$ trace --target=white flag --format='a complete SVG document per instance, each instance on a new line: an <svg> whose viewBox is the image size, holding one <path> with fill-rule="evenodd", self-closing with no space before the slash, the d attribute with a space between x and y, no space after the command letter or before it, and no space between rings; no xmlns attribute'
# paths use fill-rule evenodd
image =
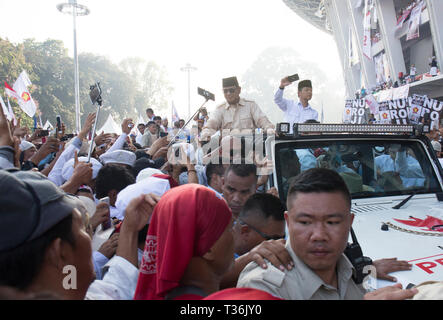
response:
<svg viewBox="0 0 443 320"><path fill-rule="evenodd" d="M3 111L4 114L9 121L11 120L11 115L10 117L9 111L6 106L3 99L0 94L0 103L2 107Z"/></svg>
<svg viewBox="0 0 443 320"><path fill-rule="evenodd" d="M43 127L44 130L51 130L55 128L53 126L49 121L48 119Z"/></svg>
<svg viewBox="0 0 443 320"><path fill-rule="evenodd" d="M36 114L37 107L32 98L29 92L28 87L32 84L25 70L19 76L13 86L14 91L19 95L21 99L18 99L18 103L21 108L28 116L32 118Z"/></svg>
<svg viewBox="0 0 443 320"><path fill-rule="evenodd" d="M180 118L176 109L173 100L172 103L172 126L174 123L175 122L180 120Z"/></svg>
<svg viewBox="0 0 443 320"><path fill-rule="evenodd" d="M14 126L16 126L18 122L14 114L12 107L11 107L9 99L7 100L8 102L8 106L9 114L11 117L13 121Z"/></svg>

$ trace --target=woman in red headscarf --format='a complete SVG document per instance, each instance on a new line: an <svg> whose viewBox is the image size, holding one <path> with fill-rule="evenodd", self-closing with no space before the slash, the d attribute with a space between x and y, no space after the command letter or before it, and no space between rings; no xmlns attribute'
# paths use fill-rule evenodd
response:
<svg viewBox="0 0 443 320"><path fill-rule="evenodd" d="M212 190L197 184L187 184L172 189L165 193L154 209L147 235L140 273L134 299L173 299L177 300L186 299L201 299L219 290L219 285L222 277L234 264L234 241L232 231L232 214L225 200L216 195Z"/></svg>

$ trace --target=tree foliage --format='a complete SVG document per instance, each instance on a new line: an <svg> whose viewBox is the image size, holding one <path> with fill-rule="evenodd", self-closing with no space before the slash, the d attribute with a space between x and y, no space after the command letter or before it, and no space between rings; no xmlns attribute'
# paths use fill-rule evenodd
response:
<svg viewBox="0 0 443 320"><path fill-rule="evenodd" d="M127 117L133 117L137 118L139 113L144 111L148 106L152 106L158 110L167 105L167 99L173 89L168 81L165 69L159 66L154 62L135 57L125 59L118 66L105 57L88 53L79 54L79 73L80 103L82 124L90 112L96 111L89 98L90 85L99 82L102 89L103 111L99 116L98 126L103 125L110 112L117 121ZM28 74L33 85L30 91L33 98L38 103L43 125L48 119L54 125L56 115L60 115L69 132L75 129L75 100L74 77L74 63L62 41L50 39L43 42L27 39L16 45L0 37L0 78L2 85L5 80L12 86L20 73L25 69ZM15 112L22 117L22 122L30 127L34 121L20 111L17 105L13 103Z"/></svg>

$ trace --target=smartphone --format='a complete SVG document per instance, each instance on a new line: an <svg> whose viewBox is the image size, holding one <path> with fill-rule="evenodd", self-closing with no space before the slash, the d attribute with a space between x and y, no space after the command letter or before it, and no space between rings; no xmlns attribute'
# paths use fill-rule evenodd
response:
<svg viewBox="0 0 443 320"><path fill-rule="evenodd" d="M91 101L94 105L97 102L101 94L101 89L97 82L95 85L90 86L90 93L89 93Z"/></svg>
<svg viewBox="0 0 443 320"><path fill-rule="evenodd" d="M63 136L60 140L61 141L66 141L73 138L74 136L74 134L67 134Z"/></svg>
<svg viewBox="0 0 443 320"><path fill-rule="evenodd" d="M293 82L300 80L299 79L299 78L298 74L293 74L295 75L288 76L288 81Z"/></svg>
<svg viewBox="0 0 443 320"><path fill-rule="evenodd" d="M38 137L45 137L49 135L49 130L41 130L38 135Z"/></svg>
<svg viewBox="0 0 443 320"><path fill-rule="evenodd" d="M110 216L109 217L107 221L102 223L102 230L104 231L110 228L111 228L112 224L112 220ZM104 197L99 200L100 202L104 202L110 205L110 201L109 197Z"/></svg>
<svg viewBox="0 0 443 320"><path fill-rule="evenodd" d="M199 87L198 88L198 94L204 97L208 100L212 100L215 101L215 95L212 93Z"/></svg>
<svg viewBox="0 0 443 320"><path fill-rule="evenodd" d="M162 132L161 130L160 135L161 138L164 137L168 136L168 133L166 132Z"/></svg>
<svg viewBox="0 0 443 320"><path fill-rule="evenodd" d="M58 132L61 132L62 130L61 117L62 116L58 115L56 117L56 128Z"/></svg>

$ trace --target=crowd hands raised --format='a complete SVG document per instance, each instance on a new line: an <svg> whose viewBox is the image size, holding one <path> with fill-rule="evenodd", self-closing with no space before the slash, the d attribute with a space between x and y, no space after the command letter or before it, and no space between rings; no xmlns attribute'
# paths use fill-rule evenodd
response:
<svg viewBox="0 0 443 320"><path fill-rule="evenodd" d="M184 122L171 129L160 117L160 124L149 108L148 117L153 120L145 128L129 119L122 120L122 135L99 133L89 142L87 138L95 119L95 114L89 114L80 132L68 141L63 141L64 131L50 137L38 147L38 132L30 135L20 125L12 126L0 109L0 192L3 221L0 228L0 299L98 299L117 300L140 299L257 299L409 299L420 295L418 289L404 289L398 284L367 293L360 285L353 284L350 273L345 280L337 276L352 221L349 203L342 201L350 196L346 188L328 192L321 189L314 191L325 197L313 201L311 191L290 189L287 205L282 203L275 188L268 189L265 184L273 166L265 157L243 154L248 141L231 135L216 138L220 144L205 155L201 151L205 145L198 138L195 147L189 143L170 144L172 138L183 129ZM323 219L331 204L343 206L337 211L343 214L331 230L299 229L308 221L299 221L295 207L317 208L308 219ZM407 262L394 258L374 261L378 279L396 281L389 273L412 268ZM233 129L224 127L222 110L213 118L208 116L206 110L202 110L202 116L196 116L197 125L196 138L206 131ZM271 134L274 127L259 110L253 122L262 124L261 128ZM226 99L229 104L232 95L239 95L238 83L224 83ZM326 180L332 173L325 169L311 169L308 173ZM304 268L312 282L304 284L296 275ZM136 124L143 138L131 136L132 125ZM309 176L299 177L301 186L314 178ZM302 287L319 284L309 295ZM332 289L335 293L332 298L322 295L322 291ZM91 142L95 145L89 162L87 155ZM237 100L232 103L251 104L249 100ZM309 248L316 248L317 252L303 253ZM175 161L179 153L186 161ZM161 137L160 130L170 134Z"/></svg>

